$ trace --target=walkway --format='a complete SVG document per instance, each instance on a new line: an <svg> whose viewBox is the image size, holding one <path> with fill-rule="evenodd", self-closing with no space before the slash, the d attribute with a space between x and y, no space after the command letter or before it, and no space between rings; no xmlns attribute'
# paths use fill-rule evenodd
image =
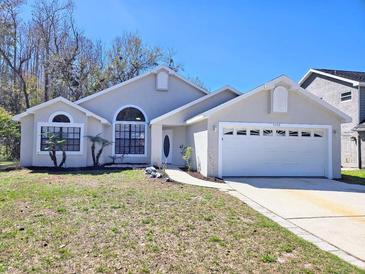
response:
<svg viewBox="0 0 365 274"><path fill-rule="evenodd" d="M214 188L222 190L233 190L230 186L224 183L216 183L203 180L194 177L185 172L178 168L177 167L169 166L165 171L165 172L169 177L171 180L185 184L186 184L205 187Z"/></svg>

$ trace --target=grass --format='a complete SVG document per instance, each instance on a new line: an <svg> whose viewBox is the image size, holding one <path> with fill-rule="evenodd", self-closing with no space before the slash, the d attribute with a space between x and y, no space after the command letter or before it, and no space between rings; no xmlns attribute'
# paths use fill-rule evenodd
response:
<svg viewBox="0 0 365 274"><path fill-rule="evenodd" d="M358 273L362 272L353 266L301 239L251 209L237 199L223 192L210 189L164 182L146 178L142 171L135 170L115 172L91 171L62 173L58 172L49 173L26 170L0 172L0 272L31 273L117 273L121 272L140 273L245 273L249 272L262 273Z"/></svg>
<svg viewBox="0 0 365 274"><path fill-rule="evenodd" d="M341 175L342 173L342 177L341 181L348 183L356 184L365 185L365 169L359 169L355 170L342 170Z"/></svg>

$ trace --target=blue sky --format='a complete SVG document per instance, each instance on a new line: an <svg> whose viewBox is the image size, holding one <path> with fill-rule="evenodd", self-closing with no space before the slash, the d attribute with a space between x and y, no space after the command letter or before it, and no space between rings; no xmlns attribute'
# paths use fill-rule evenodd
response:
<svg viewBox="0 0 365 274"><path fill-rule="evenodd" d="M365 0L345 0L268 1L232 1L198 0L194 1L108 0L75 0L75 14L78 25L89 38L102 40L105 45L110 44L115 36L122 35L124 31L138 32L148 44L175 49L177 53L176 60L184 65L184 75L198 76L211 91L224 85L229 84L244 92L281 74L285 74L297 81L311 67L356 70L365 71Z"/></svg>

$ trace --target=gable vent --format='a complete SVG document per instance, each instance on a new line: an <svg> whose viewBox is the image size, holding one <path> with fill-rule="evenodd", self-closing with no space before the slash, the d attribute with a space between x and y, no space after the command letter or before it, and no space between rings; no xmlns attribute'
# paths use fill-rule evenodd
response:
<svg viewBox="0 0 365 274"><path fill-rule="evenodd" d="M156 89L159 91L166 91L168 90L169 78L169 73L167 71L161 70L156 75Z"/></svg>
<svg viewBox="0 0 365 274"><path fill-rule="evenodd" d="M271 108L273 113L287 113L288 111L288 89L282 86L277 86L276 88L272 90L272 97L271 95L272 101L272 108Z"/></svg>

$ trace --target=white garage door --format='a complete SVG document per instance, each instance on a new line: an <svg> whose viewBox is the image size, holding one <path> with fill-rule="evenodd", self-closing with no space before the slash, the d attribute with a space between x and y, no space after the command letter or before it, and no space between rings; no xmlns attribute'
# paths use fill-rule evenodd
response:
<svg viewBox="0 0 365 274"><path fill-rule="evenodd" d="M326 176L328 152L327 130L323 128L267 127L261 127L233 126L225 125L222 127L221 150L221 172L223 177L232 176Z"/></svg>

